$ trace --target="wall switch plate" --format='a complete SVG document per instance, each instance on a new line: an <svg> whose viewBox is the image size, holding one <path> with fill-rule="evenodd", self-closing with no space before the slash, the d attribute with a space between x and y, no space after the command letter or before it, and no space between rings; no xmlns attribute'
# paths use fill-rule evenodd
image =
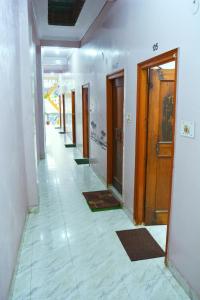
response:
<svg viewBox="0 0 200 300"><path fill-rule="evenodd" d="M127 123L131 123L132 117L131 119L131 114L129 112L126 116L126 119Z"/></svg>
<svg viewBox="0 0 200 300"><path fill-rule="evenodd" d="M182 120L181 123L181 136L192 138L196 137L195 136L195 122L193 121L188 121Z"/></svg>

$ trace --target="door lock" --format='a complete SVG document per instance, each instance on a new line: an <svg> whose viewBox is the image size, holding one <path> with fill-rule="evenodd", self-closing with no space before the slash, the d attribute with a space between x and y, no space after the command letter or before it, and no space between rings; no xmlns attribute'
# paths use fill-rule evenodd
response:
<svg viewBox="0 0 200 300"><path fill-rule="evenodd" d="M156 147L156 154L159 155L160 151L160 147L159 142L157 142Z"/></svg>

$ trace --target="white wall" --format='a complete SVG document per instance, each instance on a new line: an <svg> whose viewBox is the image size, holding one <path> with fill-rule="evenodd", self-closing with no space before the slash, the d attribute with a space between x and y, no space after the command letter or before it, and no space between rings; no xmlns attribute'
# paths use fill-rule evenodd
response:
<svg viewBox="0 0 200 300"><path fill-rule="evenodd" d="M37 205L38 199L37 193L36 172L35 139L34 130L34 113L31 89L31 72L30 51L27 0L0 0L0 61L1 96L0 100L2 113L0 120L0 139L1 143L0 152L0 248L0 300L7 300L9 287L16 262L17 253L28 207Z"/></svg>
<svg viewBox="0 0 200 300"><path fill-rule="evenodd" d="M123 197L125 205L133 215L134 166L135 146L137 65L140 62L159 54L178 47L179 51L179 65L178 69L176 131L175 162L173 182L172 211L170 224L169 259L185 279L200 297L200 286L199 282L200 274L200 220L199 216L200 208L199 196L200 192L200 186L199 182L200 174L200 82L199 72L200 62L199 56L200 50L200 12L196 15L192 14L192 0L170 0L166 1L154 0L117 0L112 5L111 9L106 11L99 27L95 32L91 34L82 49L75 50L71 60L71 70L74 75L76 84L77 142L81 150L82 144L81 85L90 82L90 98L91 118L97 125L97 136L102 130L106 131L106 75L124 67L125 73L125 116L130 112L132 119L131 123L125 123L124 172L124 192ZM97 174L106 180L106 151L91 140L91 157L97 163L92 166ZM181 119L196 121L196 132L195 139L188 139L180 136L180 125ZM153 53L152 45L158 42L159 50Z"/></svg>

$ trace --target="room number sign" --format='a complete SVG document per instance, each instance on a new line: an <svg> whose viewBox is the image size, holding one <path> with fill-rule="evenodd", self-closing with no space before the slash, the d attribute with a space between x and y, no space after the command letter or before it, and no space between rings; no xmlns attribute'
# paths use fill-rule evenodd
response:
<svg viewBox="0 0 200 300"><path fill-rule="evenodd" d="M153 46L153 51L157 51L159 47L158 43L155 43Z"/></svg>

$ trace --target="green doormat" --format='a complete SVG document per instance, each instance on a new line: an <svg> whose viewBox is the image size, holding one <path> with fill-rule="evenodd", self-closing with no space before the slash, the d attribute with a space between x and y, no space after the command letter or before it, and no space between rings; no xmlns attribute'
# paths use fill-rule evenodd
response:
<svg viewBox="0 0 200 300"><path fill-rule="evenodd" d="M78 165L85 164L89 164L89 159L85 158L83 159L75 159L75 161Z"/></svg>
<svg viewBox="0 0 200 300"><path fill-rule="evenodd" d="M71 148L76 147L76 144L65 144L66 149L67 148Z"/></svg>
<svg viewBox="0 0 200 300"><path fill-rule="evenodd" d="M121 204L114 196L112 192L108 190L103 190L105 191L84 192L82 193L86 200L88 205L90 208L92 212L104 211L108 210L121 209Z"/></svg>

